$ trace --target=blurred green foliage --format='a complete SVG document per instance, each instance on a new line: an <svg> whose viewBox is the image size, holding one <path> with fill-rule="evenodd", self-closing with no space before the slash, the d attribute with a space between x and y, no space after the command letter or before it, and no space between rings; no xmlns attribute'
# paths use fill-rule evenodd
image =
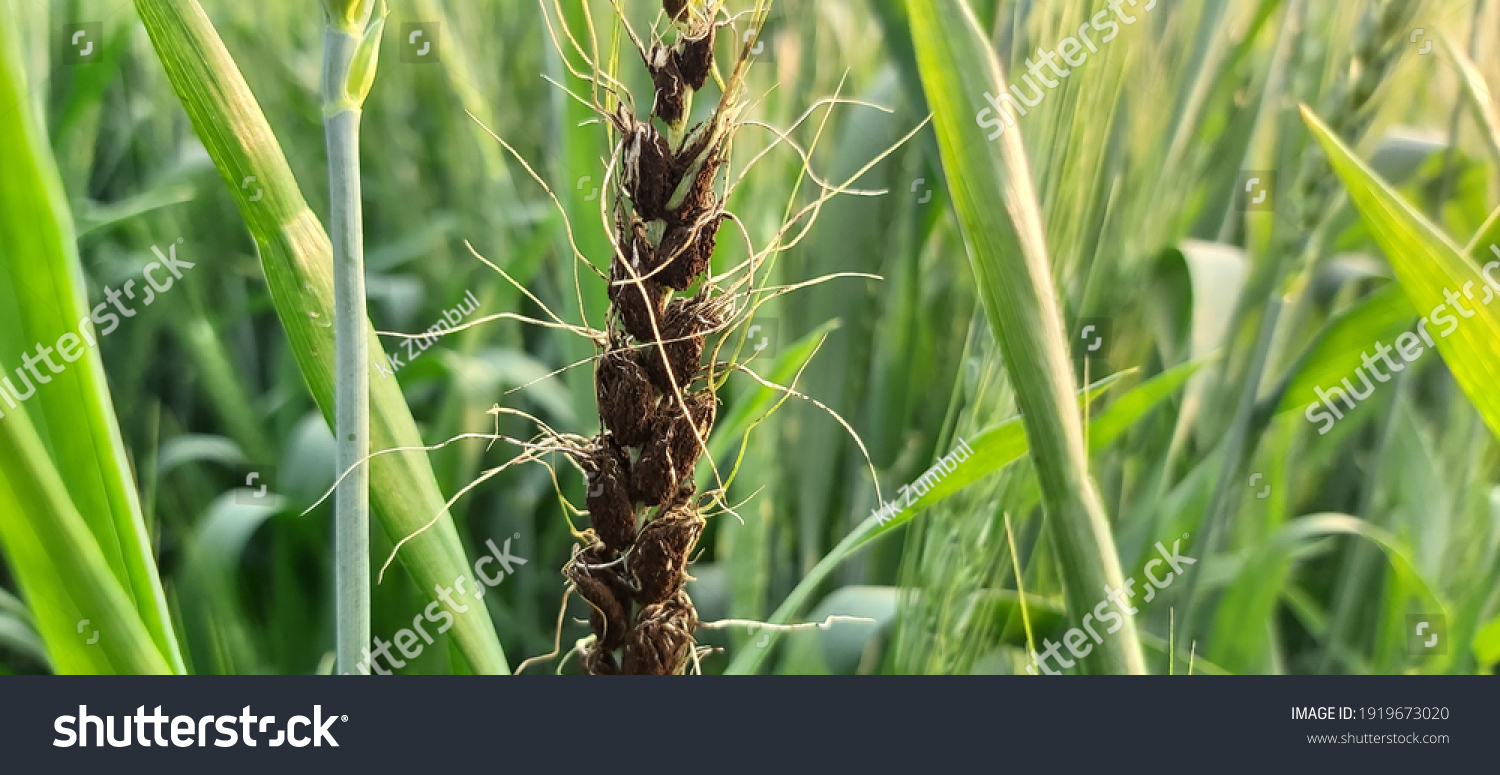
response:
<svg viewBox="0 0 1500 775"><path fill-rule="evenodd" d="M1084 318L1111 321L1107 355L1074 363L1079 385L1130 369L1086 412L1096 420L1135 385L1212 356L1179 390L1089 454L1126 577L1140 579L1157 543L1189 534L1194 614L1182 632L1188 584L1173 584L1137 616L1150 672L1182 671L1192 651L1197 672L1490 672L1500 657L1500 515L1495 438L1442 358L1420 359L1320 436L1297 392L1338 383L1366 349L1422 314L1401 307L1384 239L1348 204L1332 171L1313 171L1330 195L1320 229L1296 232L1299 169L1316 142L1296 107L1329 105L1354 56L1359 18L1389 0L1211 2L1160 0L1019 119L1068 333ZM91 306L154 260L150 248L180 240L199 267L99 345L121 444L186 670L197 673L310 673L329 669L332 646L331 506L304 513L335 481L334 445L279 320L235 194L224 183L194 131L130 3L117 0L0 0L13 19L25 92L1 111L28 111L45 133L76 232L80 282ZM573 261L570 240L600 268L610 250L597 205L610 148L588 111L547 79L576 90L534 1L391 0L381 65L364 109L363 183L370 314L377 331L424 332L472 291L484 316L505 313L601 323L605 286ZM1016 417L1014 390L980 306L931 127L926 127L854 183L881 196L838 196L822 206L808 235L779 256L767 282L789 284L847 271L879 275L814 284L762 307L768 375L826 334L796 387L842 416L866 443L887 501L955 445ZM1037 638L1057 639L1082 616L1068 611L1031 460L1022 460L973 483L845 559L813 585L804 621L845 614L874 620L785 633L758 669L770 672L907 673L1020 672L1028 662L1022 600ZM734 147L732 210L758 250L815 191L795 187L803 161L785 146L745 165L789 128L822 179L843 181L928 118L903 0L776 0L748 84L751 109ZM690 588L702 619L768 619L819 563L879 506L861 449L822 408L794 397L750 434L731 494L738 514L711 518ZM1500 86L1500 3L1421 2L1373 95L1356 155L1457 245L1470 242L1500 201L1500 171L1472 78ZM397 337L381 342L407 364L394 374L427 445L468 433L535 434L529 421L488 411L498 403L582 436L597 432L589 343L568 332L499 318L443 338L412 360ZM450 513L471 560L507 538L528 564L482 597L511 664L552 651L572 535L554 486L581 504L583 479L560 461L506 470L457 502ZM323 23L315 3L205 1L204 7L263 111L313 213L327 218L325 159L318 87ZM968 0L1007 72L1021 75L1037 48L1052 49L1109 5L1101 0ZM47 601L19 587L13 546L0 557L0 673L79 669L39 646ZM428 455L445 498L517 451L474 437ZM372 632L388 640L431 598L396 562L374 590ZM1281 317L1247 423L1235 418L1269 297L1283 295L1300 310ZM1407 615L1445 615L1453 640L1440 656L1410 650ZM1310 247L1302 282L1275 288L1267 281L1289 228ZM715 628L699 638L726 651L703 659L705 672L722 672L762 634ZM1242 170L1275 170L1272 210L1241 209ZM729 380L721 419L767 400L761 385L739 374ZM445 674L470 668L443 640L402 671ZM75 63L65 27L99 22L99 61ZM401 48L413 23L435 31L437 60L416 60ZM617 68L639 99L650 83L623 39ZM714 266L733 267L747 255L739 229L726 227ZM479 122L513 145L557 194L560 209ZM562 650L588 632L576 597L563 620ZM612 45L610 2L588 0L605 49ZM733 468L740 438L711 440L720 470ZM1468 81L1439 43L1443 34L1474 59ZM636 30L651 24L655 3L625 2ZM526 295L473 256L469 245L528 289ZM377 569L393 546L378 530L371 548ZM817 106L833 94L886 107ZM1230 444L1242 444L1243 461L1225 470Z"/></svg>

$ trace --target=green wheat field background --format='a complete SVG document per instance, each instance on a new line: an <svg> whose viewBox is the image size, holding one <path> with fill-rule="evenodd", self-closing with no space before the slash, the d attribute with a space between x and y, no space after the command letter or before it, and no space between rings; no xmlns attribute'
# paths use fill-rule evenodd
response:
<svg viewBox="0 0 1500 775"><path fill-rule="evenodd" d="M807 674L1270 674L1492 673L1500 661L1500 303L1489 307L1500 251L1500 1L1459 0L773 0L757 33L754 0L726 0L716 51L721 72L749 53L715 273L775 245L757 283L801 288L767 299L737 330L756 375L730 374L698 484L734 476L688 567L704 651L687 672ZM325 20L318 3L283 0L0 0L0 378L0 673L312 674L337 672L332 488L336 479L330 202L321 90ZM397 674L577 673L590 612L561 573L583 528L584 476L559 456L502 469L520 450L483 435L598 434L591 343L560 323L604 328L606 285L573 254L608 272L611 225L600 217L615 139L586 103L585 53L649 108L652 85L611 0L388 0L377 69L363 108L360 161L369 320L372 448L417 447L371 459L370 629ZM660 2L616 0L634 30L668 33ZM450 605L441 590L477 566L504 577Z"/></svg>

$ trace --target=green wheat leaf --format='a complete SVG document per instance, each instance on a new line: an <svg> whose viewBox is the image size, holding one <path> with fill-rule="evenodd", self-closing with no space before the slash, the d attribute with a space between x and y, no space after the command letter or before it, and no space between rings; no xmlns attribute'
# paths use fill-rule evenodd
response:
<svg viewBox="0 0 1500 775"><path fill-rule="evenodd" d="M97 346L100 334L89 322L90 313L70 210L47 138L30 110L12 22L0 18L0 146L6 150L0 174L0 375L11 378L16 389L30 381L35 394L16 406L0 401L0 536L12 568L38 616L39 631L59 672L183 672L183 666ZM20 359L46 357L35 378L22 376ZM91 621L84 629L109 628L93 646L78 631L83 618ZM49 372L54 361L62 370Z"/></svg>
<svg viewBox="0 0 1500 775"><path fill-rule="evenodd" d="M307 385L331 427L334 408L334 359L332 265L330 242L326 232L308 206L264 114L206 15L194 0L137 0L136 6L169 79L197 133L233 195L256 244L273 301ZM376 456L371 462L371 499L385 532L395 542L433 523L419 536L405 545L399 555L417 587L432 596L435 585L451 586L459 576L473 576L427 457L418 451ZM371 374L371 450L421 446L423 442L396 381ZM486 607L473 605L456 617L452 633L475 672L501 674L510 672ZM372 327L369 332L371 352L382 352Z"/></svg>
<svg viewBox="0 0 1500 775"><path fill-rule="evenodd" d="M968 485L1017 461L1028 453L1027 431L1018 417L984 430L973 439L974 455L939 485L954 481L961 483L930 492L894 519L883 525L875 515L868 517L816 564L785 599L768 620L772 624L787 624L802 612L819 586L838 565L880 536L913 519ZM1208 360L1204 359L1175 367L1133 388L1094 419L1101 432L1090 434L1090 449L1104 449L1117 440L1124 431L1170 396ZM726 670L726 674L750 674L756 671L779 636L779 631L768 631L762 635L770 639L764 646L748 647L741 651ZM1093 400L1126 374L1120 373L1096 382L1078 396L1080 402Z"/></svg>
<svg viewBox="0 0 1500 775"><path fill-rule="evenodd" d="M1076 612L1092 605L1098 589L1123 582L1107 513L1089 476L1082 421L1072 398L1075 386L1040 208L1019 126L1006 129L983 96L1005 94L1006 81L985 32L964 0L907 0L920 75L930 105L944 171L978 293L1006 364L1029 438L1044 507L1070 606ZM1140 674L1145 668L1135 628L1129 621L1114 638L1107 640L1085 660L1086 672ZM997 135L980 123L984 110L991 110Z"/></svg>
<svg viewBox="0 0 1500 775"><path fill-rule="evenodd" d="M1478 266L1464 255L1464 251L1385 183L1327 128L1308 108L1302 107L1303 118L1321 144L1378 246L1382 248L1412 306L1429 320L1432 336L1456 379L1492 431L1500 436L1500 394L1493 388L1500 379L1500 309L1482 303L1495 295Z"/></svg>

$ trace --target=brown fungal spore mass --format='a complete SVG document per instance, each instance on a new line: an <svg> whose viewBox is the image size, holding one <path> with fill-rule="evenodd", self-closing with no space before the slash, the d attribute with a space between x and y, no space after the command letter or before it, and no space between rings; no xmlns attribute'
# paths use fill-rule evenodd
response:
<svg viewBox="0 0 1500 775"><path fill-rule="evenodd" d="M641 53L654 87L651 114L642 121L621 108L608 116L618 133L620 173L614 220L616 250L608 276L611 307L605 344L596 365L596 394L603 431L578 457L589 479L588 506L594 542L578 551L563 572L590 606L594 640L581 657L584 670L592 674L672 674L684 672L693 654L697 615L686 589L687 569L705 527L693 474L712 428L719 403L702 364L707 337L723 329L727 309L708 275L718 231L725 217L718 186L732 117L725 115L727 98L709 121L683 131L692 94L706 84L713 69L716 20L702 17L684 0L667 0L662 5L677 34L671 44L656 37ZM693 296L670 298L696 286Z"/></svg>
<svg viewBox="0 0 1500 775"><path fill-rule="evenodd" d="M714 324L698 313L699 309L691 300L676 299L669 304L663 320L658 322L661 338L658 343L650 344L642 351L645 372L654 386L664 394L671 395L683 389L695 379L700 368L705 345L704 331L713 330Z"/></svg>
<svg viewBox="0 0 1500 775"><path fill-rule="evenodd" d="M596 399L603 425L610 429L616 442L625 447L637 447L649 440L659 398L653 390L646 369L639 363L641 351L630 349L622 343L616 343L600 357L596 370Z"/></svg>
<svg viewBox="0 0 1500 775"><path fill-rule="evenodd" d="M690 509L683 508L667 512L647 524L640 532L631 561L631 569L638 586L636 600L647 605L663 602L681 590L686 577L687 553L696 545L704 526L700 517Z"/></svg>
<svg viewBox="0 0 1500 775"><path fill-rule="evenodd" d="M638 215L645 221L664 219L667 203L680 179L676 161L667 140L648 122L636 122L627 115L624 122L629 128L623 141L623 164L622 181Z"/></svg>
<svg viewBox="0 0 1500 775"><path fill-rule="evenodd" d="M716 29L712 24L695 37L686 38L679 54L679 70L686 81L688 87L696 91L703 88L707 81L713 65L713 53Z"/></svg>
<svg viewBox="0 0 1500 775"><path fill-rule="evenodd" d="M653 46L648 64L655 90L655 101L652 112L669 125L678 125L683 119L685 114L688 85L684 79L679 66L679 59L671 50L661 45Z"/></svg>
<svg viewBox="0 0 1500 775"><path fill-rule="evenodd" d="M629 548L636 536L636 517L630 494L630 460L624 450L619 447L610 434L605 434L597 439L589 456L583 462L588 484L586 502L596 536L608 547L617 551Z"/></svg>
<svg viewBox="0 0 1500 775"><path fill-rule="evenodd" d="M696 612L685 590L681 590L663 602L644 606L637 617L635 626L627 638L623 670L624 674L651 674L660 675L678 672L687 659L694 642L693 635L698 622Z"/></svg>

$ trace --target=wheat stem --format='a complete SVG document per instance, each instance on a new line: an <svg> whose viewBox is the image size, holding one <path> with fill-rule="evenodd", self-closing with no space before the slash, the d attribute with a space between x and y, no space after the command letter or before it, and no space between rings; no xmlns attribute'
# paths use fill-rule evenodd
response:
<svg viewBox="0 0 1500 775"><path fill-rule="evenodd" d="M379 24L366 31L374 0L327 0L322 92L329 179L330 212L328 229L333 249L335 307L337 464L340 471L351 471L335 495L336 670L355 675L370 641L369 505L369 468L359 465L369 455L369 362L365 297L359 146L360 107L374 66L373 53L362 60L366 41L379 38Z"/></svg>

